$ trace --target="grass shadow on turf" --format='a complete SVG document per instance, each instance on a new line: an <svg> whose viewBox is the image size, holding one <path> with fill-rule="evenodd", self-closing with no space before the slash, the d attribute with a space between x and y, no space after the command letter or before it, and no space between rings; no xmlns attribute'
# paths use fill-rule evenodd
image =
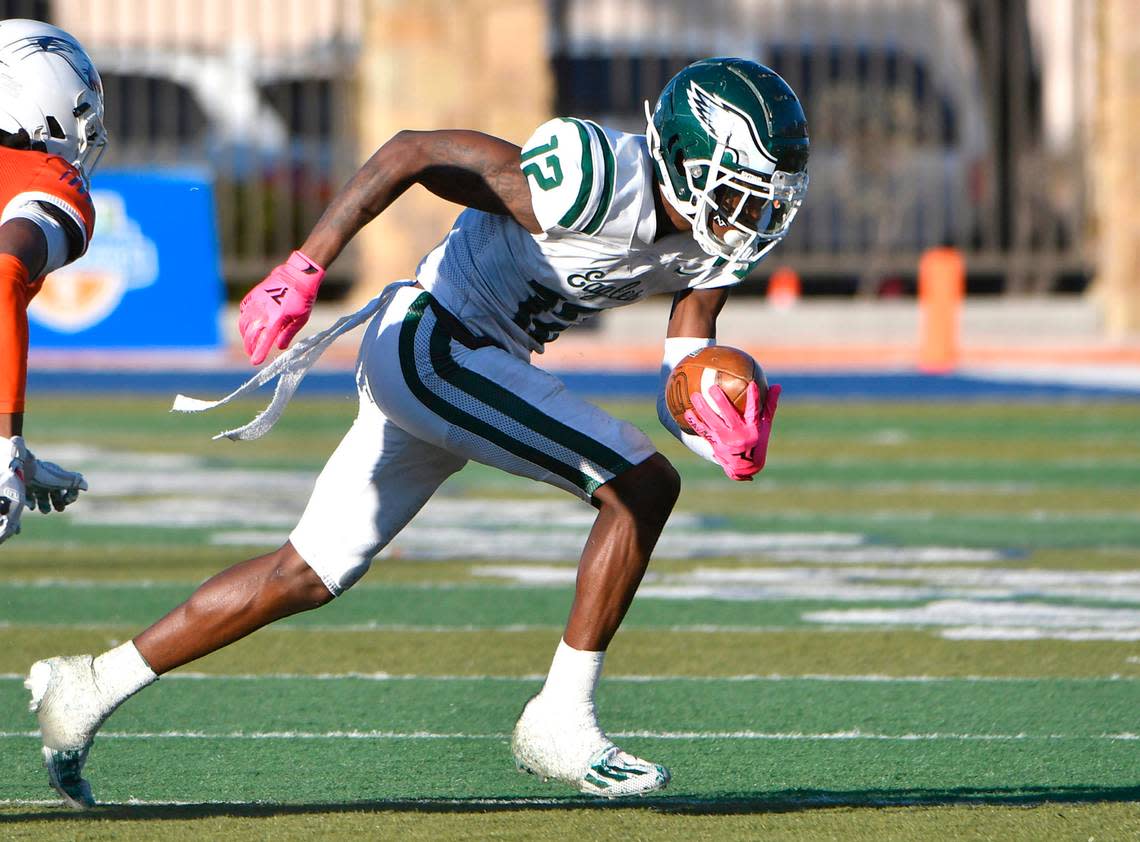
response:
<svg viewBox="0 0 1140 842"><path fill-rule="evenodd" d="M256 803L234 804L108 805L80 815L64 808L0 814L0 821L70 821L83 814L105 820L180 820L213 817L267 818L272 816L341 813L382 813L386 812L461 813L628 809L646 809L665 814L706 815L737 815L794 812L833 808L869 808L919 806L974 805L1022 806L1140 801L1140 785L1125 787L1030 787L1011 789L982 789L968 788L896 790L787 790L763 794L726 794L722 796L682 797L654 797L611 801L586 797L546 798L399 799L329 803L289 804Z"/></svg>

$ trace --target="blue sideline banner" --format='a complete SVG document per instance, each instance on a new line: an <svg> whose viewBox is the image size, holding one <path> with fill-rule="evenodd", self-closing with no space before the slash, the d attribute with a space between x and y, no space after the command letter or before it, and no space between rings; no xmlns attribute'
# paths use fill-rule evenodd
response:
<svg viewBox="0 0 1140 842"><path fill-rule="evenodd" d="M208 178L199 172L137 171L96 172L91 191L96 210L96 230L85 256L49 276L29 308L30 342L32 349L210 349L219 347L218 315L223 300L212 186Z"/></svg>

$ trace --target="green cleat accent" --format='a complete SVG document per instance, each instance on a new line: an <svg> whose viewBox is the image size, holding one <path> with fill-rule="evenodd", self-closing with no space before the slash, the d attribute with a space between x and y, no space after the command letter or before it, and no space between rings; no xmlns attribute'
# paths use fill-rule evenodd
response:
<svg viewBox="0 0 1140 842"><path fill-rule="evenodd" d="M580 791L605 797L617 797L631 795L642 795L666 788L672 776L667 768L632 756L615 746L609 746L590 761L590 770L579 783Z"/></svg>
<svg viewBox="0 0 1140 842"><path fill-rule="evenodd" d="M91 742L80 749L57 751L43 746L44 764L48 772L50 784L63 798L68 807L78 810L86 810L96 806L90 785L82 776L82 770L87 758Z"/></svg>

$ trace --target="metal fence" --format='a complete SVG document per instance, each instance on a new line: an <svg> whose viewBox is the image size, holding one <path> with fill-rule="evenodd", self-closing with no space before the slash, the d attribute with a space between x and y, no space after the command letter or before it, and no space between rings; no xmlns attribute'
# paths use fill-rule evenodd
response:
<svg viewBox="0 0 1140 842"><path fill-rule="evenodd" d="M99 166L198 168L208 171L214 180L224 276L232 293L245 289L303 240L336 189L355 168L357 155L352 88L362 28L364 0L50 0L2 0L5 16L34 17L52 22L75 34L90 52L103 78L110 147ZM337 263L329 280L347 284L354 270L351 251Z"/></svg>
<svg viewBox="0 0 1140 842"><path fill-rule="evenodd" d="M700 3L662 0L557 0L552 7L552 43L558 95L556 111L591 117L635 131L644 130L643 100L652 103L669 76L691 61L710 55L741 55L762 61L784 76L803 101L812 138L809 196L790 236L768 262L788 262L805 277L807 290L872 294L902 291L912 284L919 253L934 245L955 245L966 252L972 291L1040 292L1084 287L1090 271L1086 234L1086 163L1082 157L1089 123L1090 5L1074 0L711 0Z"/></svg>
<svg viewBox="0 0 1140 842"><path fill-rule="evenodd" d="M1092 44L1092 4L1067 0L547 0L556 113L586 116L634 131L644 130L643 100L654 101L665 81L686 63L710 55L744 55L769 64L786 78L804 102L813 141L809 198L789 237L767 263L790 263L805 280L805 291L875 294L904 291L912 284L919 254L931 245L952 244L966 251L972 292L1082 289L1090 273L1086 191ZM214 175L225 275L232 292L246 287L301 241L334 191L359 163L353 101L355 72L369 0L0 0L5 16L43 17L74 32L90 50L103 75L112 145L102 165L206 166ZM355 269L351 251L336 263L335 281L349 282Z"/></svg>

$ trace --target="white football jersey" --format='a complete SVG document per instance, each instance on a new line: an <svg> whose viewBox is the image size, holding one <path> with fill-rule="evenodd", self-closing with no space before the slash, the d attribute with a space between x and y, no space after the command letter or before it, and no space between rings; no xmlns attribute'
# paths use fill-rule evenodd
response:
<svg viewBox="0 0 1140 842"><path fill-rule="evenodd" d="M740 276L720 270L725 261L705 254L687 230L656 240L653 166L644 136L605 129L588 120L557 118L541 125L522 148L521 165L531 190L533 206L544 233L534 236L509 217L471 209L463 211L444 240L423 259L416 273L419 282L472 331L525 358L574 325L581 324L603 310L629 304L655 294L726 286L740 282Z"/></svg>

